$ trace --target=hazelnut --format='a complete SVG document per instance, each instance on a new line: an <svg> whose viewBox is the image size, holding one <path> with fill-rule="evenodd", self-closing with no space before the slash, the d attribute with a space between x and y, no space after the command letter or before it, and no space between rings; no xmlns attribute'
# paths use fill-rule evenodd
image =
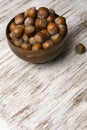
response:
<svg viewBox="0 0 87 130"><path fill-rule="evenodd" d="M35 38L36 42L41 43L45 41L46 37L44 33L40 32L38 32L35 36Z"/></svg>
<svg viewBox="0 0 87 130"><path fill-rule="evenodd" d="M34 34L33 33L35 32L35 27L32 25L28 25L30 26L25 26L24 32L26 32L24 33L30 36Z"/></svg>
<svg viewBox="0 0 87 130"><path fill-rule="evenodd" d="M13 36L12 39L13 42L17 42L20 38L19 38L15 36Z"/></svg>
<svg viewBox="0 0 87 130"><path fill-rule="evenodd" d="M56 12L52 9L49 9L50 14L54 15L54 18L57 18L59 15L55 13Z"/></svg>
<svg viewBox="0 0 87 130"><path fill-rule="evenodd" d="M50 14L54 14L55 16L55 11L53 9L49 9Z"/></svg>
<svg viewBox="0 0 87 130"><path fill-rule="evenodd" d="M58 43L61 39L61 35L58 33L52 36L51 37L52 42L53 40L53 43Z"/></svg>
<svg viewBox="0 0 87 130"><path fill-rule="evenodd" d="M78 54L83 54L86 50L85 46L81 43L80 43L78 44L77 44L75 48L75 52Z"/></svg>
<svg viewBox="0 0 87 130"><path fill-rule="evenodd" d="M26 26L30 25L34 25L34 18L30 17L27 17L24 22L24 23Z"/></svg>
<svg viewBox="0 0 87 130"><path fill-rule="evenodd" d="M67 32L67 27L66 26L61 24L62 25L58 25L60 34L63 35L65 35Z"/></svg>
<svg viewBox="0 0 87 130"><path fill-rule="evenodd" d="M22 25L16 25L19 27L23 29L24 31L24 26L25 28L24 24L20 24Z"/></svg>
<svg viewBox="0 0 87 130"><path fill-rule="evenodd" d="M50 35L47 29L44 29L40 31L45 34L47 39L51 36Z"/></svg>
<svg viewBox="0 0 87 130"><path fill-rule="evenodd" d="M45 29L47 27L47 23L48 24L46 19L42 19L38 18L38 20L37 18L35 24L36 28L41 29Z"/></svg>
<svg viewBox="0 0 87 130"><path fill-rule="evenodd" d="M47 22L54 22L55 18L56 17L52 14L50 14L47 18Z"/></svg>
<svg viewBox="0 0 87 130"><path fill-rule="evenodd" d="M27 50L31 50L31 45L26 43L27 42L25 42L21 44L21 48Z"/></svg>
<svg viewBox="0 0 87 130"><path fill-rule="evenodd" d="M24 34L22 37L22 39L26 42L28 42L29 38L28 35Z"/></svg>
<svg viewBox="0 0 87 130"><path fill-rule="evenodd" d="M53 44L54 43L50 40L46 40L48 41L45 41L42 45L44 49L46 49L50 48Z"/></svg>
<svg viewBox="0 0 87 130"><path fill-rule="evenodd" d="M25 12L25 17L33 17L33 19L36 15L36 9L37 8L33 7L29 9Z"/></svg>
<svg viewBox="0 0 87 130"><path fill-rule="evenodd" d="M38 18L47 18L47 17L49 14L49 10L45 7L40 7L38 10L38 15L37 13Z"/></svg>
<svg viewBox="0 0 87 130"><path fill-rule="evenodd" d="M12 31L15 27L16 26L15 22L12 22L9 27L9 30Z"/></svg>
<svg viewBox="0 0 87 130"><path fill-rule="evenodd" d="M42 45L39 43L37 43L32 46L32 51L37 51L42 49Z"/></svg>
<svg viewBox="0 0 87 130"><path fill-rule="evenodd" d="M32 45L36 43L35 37L34 36L29 38L29 43Z"/></svg>
<svg viewBox="0 0 87 130"><path fill-rule="evenodd" d="M50 14L49 15L47 18L47 21L50 22L54 22L55 18L55 14L56 15L54 10L53 9L49 9Z"/></svg>
<svg viewBox="0 0 87 130"><path fill-rule="evenodd" d="M57 33L59 30L58 26L54 23L49 23L47 27L47 29L50 35L51 34L52 35Z"/></svg>
<svg viewBox="0 0 87 130"><path fill-rule="evenodd" d="M19 47L20 47L23 42L23 40L21 39L14 39L14 44Z"/></svg>
<svg viewBox="0 0 87 130"><path fill-rule="evenodd" d="M21 36L23 32L23 29L21 27L17 26L11 31L17 36Z"/></svg>
<svg viewBox="0 0 87 130"><path fill-rule="evenodd" d="M60 16L55 19L55 23L59 25L60 24L64 24L65 26L66 22L66 19L64 17Z"/></svg>
<svg viewBox="0 0 87 130"><path fill-rule="evenodd" d="M24 20L24 18L22 14L20 14L16 16L14 20L16 24L23 24Z"/></svg>
<svg viewBox="0 0 87 130"><path fill-rule="evenodd" d="M9 34L10 39L11 38L16 37L15 33L11 32Z"/></svg>

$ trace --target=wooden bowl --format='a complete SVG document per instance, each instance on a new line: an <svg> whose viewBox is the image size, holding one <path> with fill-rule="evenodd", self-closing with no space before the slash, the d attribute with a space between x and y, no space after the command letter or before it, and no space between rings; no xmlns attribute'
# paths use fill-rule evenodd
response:
<svg viewBox="0 0 87 130"><path fill-rule="evenodd" d="M65 46L65 42L64 44L66 36L59 42L55 44L51 47L47 49L44 50L34 51L25 50L14 45L11 41L8 34L9 34L9 26L13 20L13 18L8 24L6 30L6 35L9 46L14 53L15 54L22 59L29 62L34 63L42 63L47 62L53 59L60 54L63 50Z"/></svg>

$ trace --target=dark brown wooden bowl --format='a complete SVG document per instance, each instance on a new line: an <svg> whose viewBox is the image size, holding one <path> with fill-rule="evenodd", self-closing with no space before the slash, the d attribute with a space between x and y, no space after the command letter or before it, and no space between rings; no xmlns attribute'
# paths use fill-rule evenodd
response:
<svg viewBox="0 0 87 130"><path fill-rule="evenodd" d="M42 63L47 62L53 59L60 54L63 50L65 46L65 38L66 36L59 42L55 44L51 47L47 49L44 50L34 51L25 50L14 45L11 41L8 34L9 34L9 27L10 23L14 20L12 19L8 24L6 30L6 35L8 43L11 49L14 53L15 54L22 59L26 61L28 61L34 63Z"/></svg>

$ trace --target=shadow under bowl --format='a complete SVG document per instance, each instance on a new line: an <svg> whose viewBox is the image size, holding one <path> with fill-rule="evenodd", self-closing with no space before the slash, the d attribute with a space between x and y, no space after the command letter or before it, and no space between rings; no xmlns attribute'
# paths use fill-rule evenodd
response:
<svg viewBox="0 0 87 130"><path fill-rule="evenodd" d="M60 55L60 54L63 50L65 46L65 40L66 36L57 43L55 44L51 47L47 49L37 51L33 51L25 50L14 45L11 41L8 34L9 34L9 26L13 20L13 18L8 24L6 30L6 35L9 46L15 55L24 60L32 63L44 63L49 61L55 58L56 56Z"/></svg>

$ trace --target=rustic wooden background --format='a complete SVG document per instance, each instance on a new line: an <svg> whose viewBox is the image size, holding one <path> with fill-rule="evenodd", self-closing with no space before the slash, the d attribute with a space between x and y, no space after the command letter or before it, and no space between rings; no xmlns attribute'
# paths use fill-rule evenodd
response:
<svg viewBox="0 0 87 130"><path fill-rule="evenodd" d="M87 0L0 0L0 116L4 117L7 121L12 130L87 130L87 52L82 55L75 54L74 49L75 45L79 42L82 42L87 48ZM56 13L57 13L66 17L69 31L68 36L66 40L67 45L63 54L59 57L52 61L48 63L42 64L36 64L28 63L20 59L13 54L8 46L5 34L6 26L10 19L19 13L24 11L31 6L35 6L37 7L44 6L55 9Z"/></svg>

